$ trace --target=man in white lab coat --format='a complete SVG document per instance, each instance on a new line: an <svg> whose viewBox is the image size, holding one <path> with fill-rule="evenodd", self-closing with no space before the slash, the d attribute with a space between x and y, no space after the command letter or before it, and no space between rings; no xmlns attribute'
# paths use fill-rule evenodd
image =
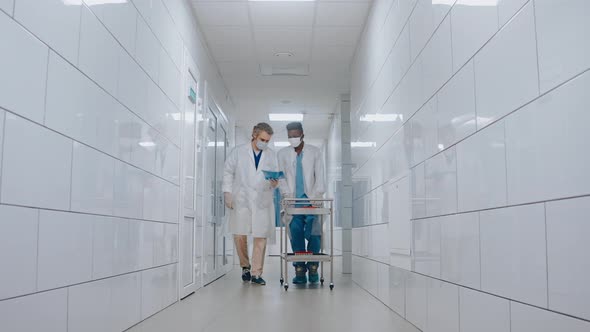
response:
<svg viewBox="0 0 590 332"><path fill-rule="evenodd" d="M273 191L278 185L278 180L266 180L262 171L277 171L278 167L275 153L267 146L273 134L271 126L265 123L259 123L254 127L251 142L235 147L227 158L225 164L222 188L226 207L230 209L229 218L230 231L234 234L235 245L242 269L242 281L248 281L260 285L266 284L262 277L267 239L273 237L275 230L275 209L273 199ZM248 236L254 237L252 259L252 265L250 265L247 240Z"/></svg>
<svg viewBox="0 0 590 332"><path fill-rule="evenodd" d="M279 168L285 175L285 180L281 181L280 189L283 197L317 199L322 198L325 191L324 168L323 156L319 148L305 143L302 124L297 122L287 124L288 137L290 146L280 150L278 154ZM321 232L319 220L313 215L295 215L289 224L292 248L295 253L305 251L319 253L321 248ZM318 262L294 262L296 275L292 284L305 284L308 280L306 273L309 272L309 283L319 283Z"/></svg>

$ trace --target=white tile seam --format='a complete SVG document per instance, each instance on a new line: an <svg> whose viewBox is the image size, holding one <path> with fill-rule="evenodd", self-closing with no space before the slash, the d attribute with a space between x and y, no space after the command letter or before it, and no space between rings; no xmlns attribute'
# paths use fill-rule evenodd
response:
<svg viewBox="0 0 590 332"><path fill-rule="evenodd" d="M67 139L75 142L99 153L110 157L118 161L143 172L153 176L168 183L178 187L180 185L174 183L163 177L146 170L128 161L123 160L119 158L109 154L83 142L76 140L76 139L58 131L28 118L27 118L20 114L4 108L0 107L0 110L5 110L6 112L25 120L54 133L63 137Z"/></svg>
<svg viewBox="0 0 590 332"><path fill-rule="evenodd" d="M76 62L75 66L77 69L80 64L80 52L81 48L82 32L82 26L83 20L82 20L84 8L85 8L84 3L83 1L81 6L80 4L79 14L78 31L77 51Z"/></svg>
<svg viewBox="0 0 590 332"><path fill-rule="evenodd" d="M70 163L70 171L69 196L69 209L67 210L71 211L72 209L72 202L74 198L72 194L73 192L73 183L74 177L73 173L74 167L74 151L75 141L71 139Z"/></svg>
<svg viewBox="0 0 590 332"><path fill-rule="evenodd" d="M512 301L508 300L509 310L509 328L510 332L512 331Z"/></svg>
<svg viewBox="0 0 590 332"><path fill-rule="evenodd" d="M408 271L409 273L413 273L417 275L456 286L460 288L469 290L497 298L524 305L530 307L557 314L574 319L585 322L590 322L590 319L573 316L573 315L557 311L536 305L520 301L520 300L513 299L486 291L474 288L464 285L434 277L419 272L413 271Z"/></svg>
<svg viewBox="0 0 590 332"><path fill-rule="evenodd" d="M160 90L175 107L176 109L176 104L168 94L164 91L160 85L146 70L137 60L136 57L127 50L123 44L118 40L114 34L102 21L90 8L86 8L90 13L108 33L110 36L119 46L133 61L142 71ZM104 91L116 100L127 109L142 120L165 138L172 144L179 148L181 148L165 134L161 132L141 116L129 108L126 104L119 100L119 97L112 94L95 81L95 80L85 73L76 65L75 68L87 77ZM136 23L135 30L136 28L135 39L135 46L137 50L137 33L138 29ZM117 75L117 89L114 91L118 91L119 78ZM158 61L158 72L159 70L159 59ZM120 61L118 61L119 67L120 65ZM159 46L163 49L162 45ZM149 26L146 21L146 25ZM176 69L180 72L180 69Z"/></svg>
<svg viewBox="0 0 590 332"><path fill-rule="evenodd" d="M411 48L411 32L409 29L409 21L412 16L419 1L416 1L414 4L403 25L398 36L396 37L392 51L396 47L399 40L402 34L407 27L410 45ZM351 110L351 114L356 113L363 107L370 92L373 88L376 81L377 81L378 77L371 81L367 87L367 93L362 97L360 102L356 110ZM359 38L359 42L356 44L358 45L355 51L355 57L362 46L361 40L366 39L366 32L367 31L363 30ZM405 73L400 80L396 85L392 91L392 93L396 90L397 86L402 81ZM411 54L410 55L410 65L406 71L407 74L412 65ZM354 57L351 63L351 69L354 62ZM381 71L383 66L385 62L381 66ZM366 22L367 25L370 22ZM407 50L410 52L410 49Z"/></svg>
<svg viewBox="0 0 590 332"><path fill-rule="evenodd" d="M453 144L448 146L443 150L438 152L433 156L430 159L435 157L439 154L450 149L482 131L487 128L497 124L503 120L504 120L520 110L525 108L531 104L535 102L558 89L572 82L578 78L589 72L590 72L590 68L587 68L566 81L554 87L531 100L519 107L501 117L498 118L488 124L484 127L479 129ZM416 165L409 168L413 169L423 163L422 161ZM370 161L369 158L363 165Z"/></svg>
<svg viewBox="0 0 590 332"><path fill-rule="evenodd" d="M70 298L69 295L70 289L68 286L66 289L66 332L70 331L69 330L69 324L70 326L69 319L69 302Z"/></svg>
<svg viewBox="0 0 590 332"><path fill-rule="evenodd" d="M529 3L533 1L534 0L528 0L512 14L499 28L499 30L501 30L509 24L515 19L515 17L519 15L522 11Z"/></svg>
<svg viewBox="0 0 590 332"><path fill-rule="evenodd" d="M91 279L93 279L95 275L94 267L95 263L95 236L96 232L97 222L96 218L93 218L92 222L91 233L92 237L91 242L91 259L90 257L91 265L91 269L90 275ZM132 231L129 231L129 237L131 232ZM113 260L114 262L114 257Z"/></svg>
<svg viewBox="0 0 590 332"><path fill-rule="evenodd" d="M37 232L36 245L37 243L36 251L35 272L35 293L38 292L39 288L39 263L40 233L41 228L40 215L40 210L37 210L36 213L37 223L36 221Z"/></svg>
<svg viewBox="0 0 590 332"><path fill-rule="evenodd" d="M482 45L462 66L452 73L451 77L442 84L427 101L419 106L416 111L412 111L412 115L403 122L400 128L396 129L393 134L386 138L383 144L379 145L374 152L370 155L366 161L362 162L362 164L357 170L366 164L374 155L378 151L394 136L412 119L416 116L416 115L425 105L429 103L431 99L438 95L443 88L465 67L473 60L474 72L474 79L475 77L475 57L501 30L497 30L495 34ZM391 96L395 93L406 77L418 59L417 57L410 65L393 89L388 97L381 107L382 108L387 102ZM369 89L369 90L373 90L373 83ZM358 108L361 109L365 101ZM489 123L488 126L496 122L496 121ZM476 120L476 133L478 129ZM445 150L451 147L452 145L445 149ZM410 43L411 41L411 34L410 36Z"/></svg>
<svg viewBox="0 0 590 332"><path fill-rule="evenodd" d="M1 203L3 198L2 195L2 189L1 191L3 180L3 176L4 152L6 144L5 142L6 138L6 126L7 118L6 113L3 108L0 107L0 111L2 111L2 113L1 117L3 121L2 122L2 132L1 130L2 135L0 137L0 201Z"/></svg>
<svg viewBox="0 0 590 332"><path fill-rule="evenodd" d="M546 281L545 285L546 287L546 304L547 308L550 308L550 304L549 273L549 260L548 256L549 246L548 237L547 206L547 202L543 204L544 210L544 224L545 246L545 254L546 258L545 262Z"/></svg>
<svg viewBox="0 0 590 332"><path fill-rule="evenodd" d="M20 28L24 30L34 37L36 41L40 42L47 47L56 55L69 64L89 80L93 83L101 90L112 98L116 101L128 111L136 116L141 120L151 127L151 129L158 133L171 144L176 147L180 149L180 147L167 136L154 127L153 125L149 123L142 117L135 113L130 109L115 96L104 88L93 79L80 69L79 69L77 64L72 63L71 61L67 59L56 50L39 38L31 31L21 23L13 18L13 23L18 24ZM172 103L174 103L161 88L158 83L152 80L152 81L160 90L170 101ZM149 77L141 65L139 65L133 56L130 56L146 74ZM24 118L22 115L16 114L18 115Z"/></svg>
<svg viewBox="0 0 590 332"><path fill-rule="evenodd" d="M181 71L181 68L179 68L179 64L177 64L172 58L164 44L159 38L155 32L151 25L153 22L148 21L137 7L134 1L129 1L133 6L137 14L137 17L143 18L150 31L158 42L163 50L164 50L170 59L174 64L178 71ZM185 42L182 37L176 24L166 5L164 1L161 1L162 4L166 10L169 17L173 23L176 31L181 37L182 45L180 46L184 46ZM136 36L137 38L137 33Z"/></svg>
<svg viewBox="0 0 590 332"><path fill-rule="evenodd" d="M450 30L449 34L451 35L451 74L455 69L455 52L453 52L453 11L455 10L455 6L453 4L453 6L449 12L449 24Z"/></svg>
<svg viewBox="0 0 590 332"><path fill-rule="evenodd" d="M482 281L482 249L481 241L482 243L481 228L481 213L477 212L478 226L478 235L479 263L479 286L478 290L483 288Z"/></svg>
<svg viewBox="0 0 590 332"><path fill-rule="evenodd" d="M460 297L461 292L461 288L459 287L458 287L457 295L457 299L458 307L457 305L458 313L458 319L457 324L458 328L458 332L461 332L461 295Z"/></svg>
<svg viewBox="0 0 590 332"><path fill-rule="evenodd" d="M540 73L539 54L538 30L537 20L536 1L532 0L530 0L531 4L533 8L534 27L535 35L535 55L537 74L538 91L539 96L541 92L541 77Z"/></svg>
<svg viewBox="0 0 590 332"><path fill-rule="evenodd" d="M51 51L48 47L47 52L46 70L45 75L46 75L45 80L44 90L43 105L43 124L46 124L47 110L47 99L49 87L48 85L49 79L49 67L50 61Z"/></svg>
<svg viewBox="0 0 590 332"><path fill-rule="evenodd" d="M579 195L563 197L558 198L539 201L529 202L509 205L489 208L478 210L463 211L456 213L448 214L418 218L412 218L411 221L417 221L444 217L461 215L470 214L481 212L491 211L512 208L526 206L543 204L544 203L555 202L569 200L580 198L590 197L590 194L582 194L584 195Z"/></svg>
<svg viewBox="0 0 590 332"><path fill-rule="evenodd" d="M447 81L439 88L435 92L433 96L438 94L442 88L448 84L469 62L473 60L474 72L474 78L475 76L475 58L485 46L486 46L501 32L503 27L499 27L496 31L469 59L459 68L455 71ZM396 91L403 81L407 74L414 65L420 55L420 54L414 59L404 74L396 86L395 86L390 95L386 100L385 104L391 95L396 92ZM418 111L414 111L412 115L402 124L402 127L416 115ZM431 96L428 100L418 107L418 110L422 109L430 100L432 98ZM367 96L365 96L363 100L359 105L358 109L361 109L364 104L366 100ZM375 81L368 86L368 91L372 91ZM482 128L477 128L477 120L476 122L476 132ZM389 137L390 138L396 134L399 129L394 132L394 134ZM426 47L430 41L429 39L424 47ZM494 123L499 119L487 125L488 126ZM378 151L383 145L380 145L377 150ZM578 76L577 74L568 81ZM509 23L512 19L505 23L505 25ZM410 33L410 44L412 39ZM369 158L369 161L373 155L373 153ZM431 37L436 33L436 29L435 31ZM366 164L366 162L363 162L362 165ZM443 21L444 23L444 18L441 24L441 26ZM474 87L477 85L474 83ZM476 111L476 117L477 115L477 109ZM525 5L520 9L524 8ZM419 2L417 0L416 4ZM452 9L448 12L450 13ZM440 27L437 27L437 31L438 29ZM559 86L563 84L557 85ZM546 92L553 90L553 89ZM411 49L411 43L410 46ZM413 15L413 10L412 13ZM366 93L369 94L371 93Z"/></svg>
<svg viewBox="0 0 590 332"><path fill-rule="evenodd" d="M162 268L170 267L179 263L173 262L175 263L170 263L154 266L147 268L132 271L109 276L107 277L99 278L62 286L29 293L11 297L0 299L0 303L36 295L40 294L47 293L59 290L64 290L72 287L85 285L93 283L121 277L136 274L140 274L147 271L156 270Z"/></svg>
<svg viewBox="0 0 590 332"><path fill-rule="evenodd" d="M142 219L127 217L112 215L106 215L76 211L55 209L35 207L36 206L30 206L14 204L1 203L0 206L4 206L20 208L29 209L33 209L41 211L57 212L88 216L93 216L98 217L119 219L129 221L135 221L151 223L169 225L179 225L177 223L147 219Z"/></svg>

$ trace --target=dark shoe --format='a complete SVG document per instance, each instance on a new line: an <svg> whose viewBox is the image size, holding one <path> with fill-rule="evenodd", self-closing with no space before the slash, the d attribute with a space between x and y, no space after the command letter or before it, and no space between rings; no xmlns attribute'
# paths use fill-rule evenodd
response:
<svg viewBox="0 0 590 332"><path fill-rule="evenodd" d="M320 278L319 277L318 270L318 266L316 265L310 265L309 268L309 283L314 284L318 283Z"/></svg>
<svg viewBox="0 0 590 332"><path fill-rule="evenodd" d="M260 277L261 276L257 277L256 276L251 278L251 283L263 286L266 285L266 284L265 280Z"/></svg>
<svg viewBox="0 0 590 332"><path fill-rule="evenodd" d="M251 276L250 268L249 267L247 268L242 268L242 280L245 282L251 281L252 277Z"/></svg>
<svg viewBox="0 0 590 332"><path fill-rule="evenodd" d="M295 268L295 272L296 276L293 278L292 283L296 285L299 284L306 284L307 282L307 278L306 274L307 270L305 266L296 266Z"/></svg>

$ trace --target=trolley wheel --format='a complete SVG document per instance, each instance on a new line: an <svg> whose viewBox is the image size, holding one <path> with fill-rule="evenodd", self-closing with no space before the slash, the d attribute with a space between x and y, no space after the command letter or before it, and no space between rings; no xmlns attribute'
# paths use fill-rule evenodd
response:
<svg viewBox="0 0 590 332"><path fill-rule="evenodd" d="M280 284L283 285L284 281L284 280L282 277L280 280Z"/></svg>
<svg viewBox="0 0 590 332"><path fill-rule="evenodd" d="M320 281L320 282L323 286L325 280L323 279L325 278L321 278Z"/></svg>
<svg viewBox="0 0 590 332"><path fill-rule="evenodd" d="M286 283L284 286L285 291L287 291L289 287Z"/></svg>
<svg viewBox="0 0 590 332"><path fill-rule="evenodd" d="M330 285L330 290L333 290L334 289L334 285L332 282Z"/></svg>

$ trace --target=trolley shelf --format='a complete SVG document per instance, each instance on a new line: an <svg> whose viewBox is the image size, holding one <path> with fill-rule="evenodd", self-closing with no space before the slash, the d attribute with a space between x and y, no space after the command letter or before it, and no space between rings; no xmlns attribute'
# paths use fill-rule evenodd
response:
<svg viewBox="0 0 590 332"><path fill-rule="evenodd" d="M333 258L329 255L325 254L297 254L289 253L287 254L282 254L284 260L288 261L289 262L306 262L310 261L327 262L331 262Z"/></svg>
<svg viewBox="0 0 590 332"><path fill-rule="evenodd" d="M287 208L285 212L289 215L328 215L331 213L330 209L326 208Z"/></svg>

